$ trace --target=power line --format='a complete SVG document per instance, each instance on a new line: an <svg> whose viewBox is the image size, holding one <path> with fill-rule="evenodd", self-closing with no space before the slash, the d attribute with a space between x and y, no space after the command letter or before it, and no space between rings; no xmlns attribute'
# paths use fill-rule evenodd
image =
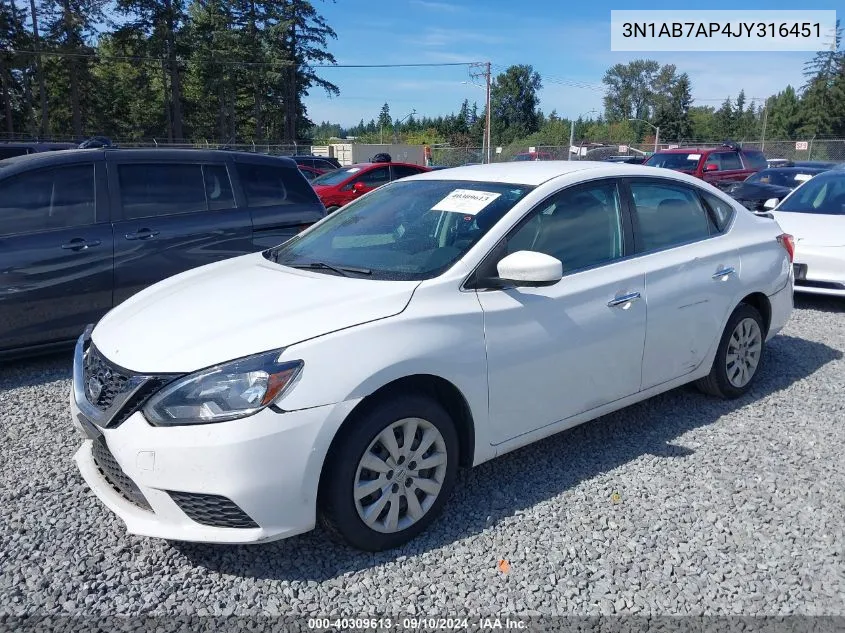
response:
<svg viewBox="0 0 845 633"><path fill-rule="evenodd" d="M104 55L97 53L74 53L62 51L11 49L7 49L3 51L9 54L38 55L56 57L81 58L96 59L103 61L148 61L155 62L170 61L165 57L139 56L133 55ZM335 68L401 68L424 67L468 67L479 62L441 62L386 64L298 64L312 68L328 69ZM270 62L253 62L236 60L212 59L202 60L202 63L241 66L261 66L270 67L295 65L296 62L289 60L282 60ZM213 53L226 54L226 51L209 51ZM180 61L193 61L188 58Z"/></svg>

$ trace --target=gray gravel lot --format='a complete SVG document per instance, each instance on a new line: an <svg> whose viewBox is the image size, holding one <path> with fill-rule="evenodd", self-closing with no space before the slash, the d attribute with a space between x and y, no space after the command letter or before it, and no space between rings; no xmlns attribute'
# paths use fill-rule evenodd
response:
<svg viewBox="0 0 845 633"><path fill-rule="evenodd" d="M1 481L0 486L0 614L361 614L365 613L466 615L498 613L589 614L845 614L845 456L845 301L802 298L787 329L771 342L754 393L733 403L710 399L686 387L541 442L462 474L444 517L424 536L400 550L372 556L332 544L321 531L269 545L234 547L176 544L125 535L122 523L101 505L87 489L70 458L80 442L68 418L69 356L6 363L0 370ZM501 557L511 562L507 576L495 569Z"/></svg>

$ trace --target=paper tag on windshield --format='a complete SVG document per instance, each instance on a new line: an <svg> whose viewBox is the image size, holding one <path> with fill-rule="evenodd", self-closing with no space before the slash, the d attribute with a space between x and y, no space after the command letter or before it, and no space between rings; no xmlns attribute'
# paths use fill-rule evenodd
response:
<svg viewBox="0 0 845 633"><path fill-rule="evenodd" d="M796 174L794 178L796 181L803 182L811 179L813 176L809 174Z"/></svg>
<svg viewBox="0 0 845 633"><path fill-rule="evenodd" d="M475 215L485 208L501 195L500 193L461 189L455 189L433 207L432 210L439 211L462 213L470 215Z"/></svg>
<svg viewBox="0 0 845 633"><path fill-rule="evenodd" d="M349 173L355 173L361 170L359 169L361 168L351 168L347 169L348 174Z"/></svg>
<svg viewBox="0 0 845 633"><path fill-rule="evenodd" d="M687 157L688 160L698 160L701 158L701 154L689 154Z"/></svg>

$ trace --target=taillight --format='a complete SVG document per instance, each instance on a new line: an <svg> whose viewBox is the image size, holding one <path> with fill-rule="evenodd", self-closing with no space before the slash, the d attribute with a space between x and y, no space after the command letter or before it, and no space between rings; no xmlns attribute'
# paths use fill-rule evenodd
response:
<svg viewBox="0 0 845 633"><path fill-rule="evenodd" d="M786 250L789 257L790 264L794 261L794 254L795 250L794 239L792 235L785 233L778 236L777 239L781 246Z"/></svg>

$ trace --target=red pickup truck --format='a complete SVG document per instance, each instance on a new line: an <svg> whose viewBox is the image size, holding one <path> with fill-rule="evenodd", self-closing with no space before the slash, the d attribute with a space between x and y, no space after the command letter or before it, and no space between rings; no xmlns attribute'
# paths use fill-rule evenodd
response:
<svg viewBox="0 0 845 633"><path fill-rule="evenodd" d="M702 148L685 147L658 151L650 157L644 164L648 166L667 168L693 175L721 188L735 182L743 181L749 176L767 167L766 158L762 152L755 150L744 150L732 144L727 144L720 147Z"/></svg>

